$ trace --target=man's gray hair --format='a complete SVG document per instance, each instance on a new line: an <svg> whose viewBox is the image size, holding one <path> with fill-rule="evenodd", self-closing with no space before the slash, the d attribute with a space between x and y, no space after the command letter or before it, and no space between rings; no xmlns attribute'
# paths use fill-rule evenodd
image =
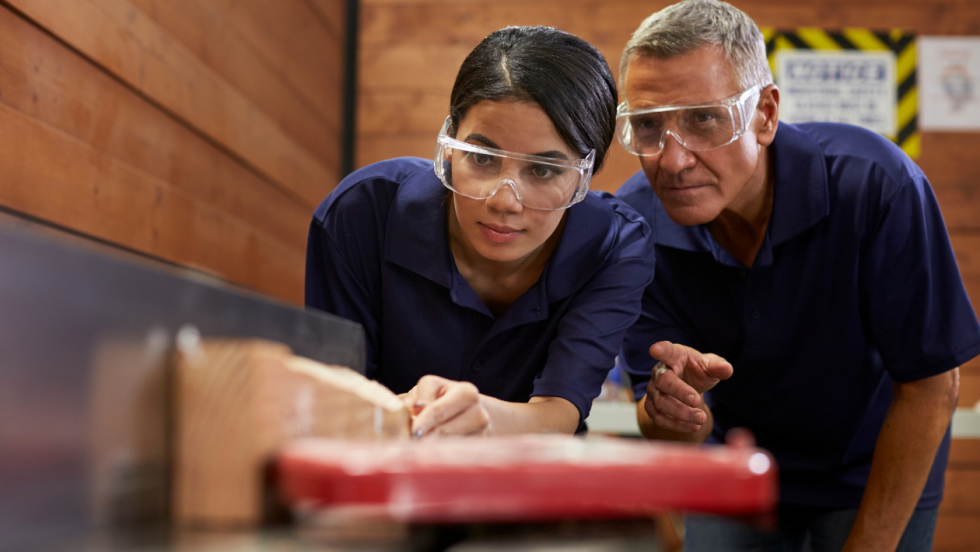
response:
<svg viewBox="0 0 980 552"><path fill-rule="evenodd" d="M685 55L707 45L713 45L721 48L730 64L740 88L744 90L754 85L765 86L773 83L773 76L767 60L764 38L756 23L742 11L727 3L715 0L686 0L665 8L647 18L634 33L624 49L620 67L620 89L623 90L630 60L633 54L663 58L670 58Z"/></svg>

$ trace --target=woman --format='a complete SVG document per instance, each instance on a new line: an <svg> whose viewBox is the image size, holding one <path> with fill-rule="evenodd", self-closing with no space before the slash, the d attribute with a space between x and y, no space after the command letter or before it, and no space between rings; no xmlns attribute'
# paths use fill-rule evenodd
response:
<svg viewBox="0 0 980 552"><path fill-rule="evenodd" d="M558 432L571 433L581 426L619 348L625 329L638 318L641 293L654 275L649 229L637 214L611 196L587 193L589 178L601 165L615 131L616 87L604 57L586 41L549 27L511 27L490 34L466 57L453 87L449 116L437 139L435 162L406 157L377 163L350 174L315 211L308 242L306 304L363 324L367 339L367 374L400 394L414 410L413 430L416 436Z"/></svg>

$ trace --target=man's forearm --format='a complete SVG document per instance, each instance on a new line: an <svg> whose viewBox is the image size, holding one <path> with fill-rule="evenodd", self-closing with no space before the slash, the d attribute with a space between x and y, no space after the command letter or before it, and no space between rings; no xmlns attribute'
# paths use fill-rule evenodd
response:
<svg viewBox="0 0 980 552"><path fill-rule="evenodd" d="M895 384L895 395L878 437L868 482L854 525L843 551L885 550L894 551L923 491L937 451L945 434L955 405L958 388L958 369L934 377L906 384Z"/></svg>
<svg viewBox="0 0 980 552"><path fill-rule="evenodd" d="M706 414L706 420L698 431L690 433L684 433L665 429L660 427L654 422L646 411L644 405L647 399L646 395L637 402L637 419L640 430L645 438L655 440L664 440L686 442L697 444L703 443L713 428L713 417L710 409L702 398L699 408Z"/></svg>

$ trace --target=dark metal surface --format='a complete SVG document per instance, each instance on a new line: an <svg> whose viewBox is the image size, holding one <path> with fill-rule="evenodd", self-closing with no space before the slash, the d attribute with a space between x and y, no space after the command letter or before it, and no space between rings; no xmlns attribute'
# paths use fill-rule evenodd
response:
<svg viewBox="0 0 980 552"><path fill-rule="evenodd" d="M303 356L364 371L364 338L360 326L326 314L307 312L266 298L105 255L0 227L0 550L44 550L43 542L69 540L99 527L129 526L166 517L169 439L166 361L181 327L195 327L203 337L253 337L281 341Z"/></svg>

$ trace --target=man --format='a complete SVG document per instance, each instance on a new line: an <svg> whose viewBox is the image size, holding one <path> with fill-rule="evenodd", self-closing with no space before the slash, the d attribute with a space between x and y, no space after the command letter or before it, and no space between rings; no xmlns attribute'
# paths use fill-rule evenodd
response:
<svg viewBox="0 0 980 552"><path fill-rule="evenodd" d="M807 540L812 550L930 550L949 445L948 427L958 394L958 366L980 353L980 327L963 287L939 210L925 175L897 147L879 136L855 127L831 124L778 125L779 94L768 67L762 35L752 20L733 6L712 0L687 0L648 17L625 48L620 72L622 104L616 133L627 150L639 156L642 168L617 193L649 220L656 240L657 272L645 295L643 316L628 333L622 354L637 385L639 424L648 438L720 443L730 427L748 427L777 460L781 475L779 529L770 534L720 518L688 516L685 547L689 550L802 550Z"/></svg>

